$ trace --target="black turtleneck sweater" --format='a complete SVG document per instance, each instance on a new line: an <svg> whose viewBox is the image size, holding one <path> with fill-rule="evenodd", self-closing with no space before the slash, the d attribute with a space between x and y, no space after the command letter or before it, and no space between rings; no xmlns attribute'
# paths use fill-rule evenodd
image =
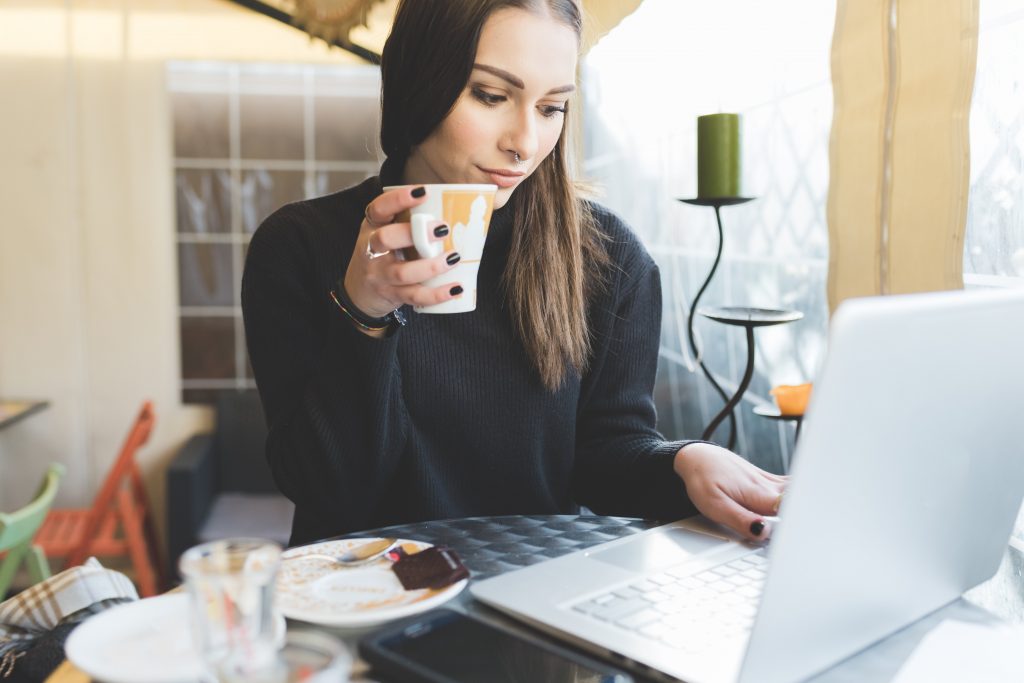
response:
<svg viewBox="0 0 1024 683"><path fill-rule="evenodd" d="M582 504L599 513L675 519L695 512L671 464L683 442L666 442L657 431L652 391L656 372L661 316L659 269L623 221L597 205L591 207L607 235L612 265L610 286L589 305L594 354L585 376L570 376L556 392L546 390L515 333L500 282L510 245L512 218L510 205L493 213L478 279L477 310L459 314L417 314L405 306L409 325L385 340L364 336L335 305L328 295L350 260L366 205L381 192L382 180L373 177L360 185L328 196L286 205L265 220L251 240L242 283L242 303L248 347L269 430L265 453L278 486L296 505L291 543L298 544L371 527L425 520L483 515L575 513ZM384 164L385 185L397 180Z"/></svg>

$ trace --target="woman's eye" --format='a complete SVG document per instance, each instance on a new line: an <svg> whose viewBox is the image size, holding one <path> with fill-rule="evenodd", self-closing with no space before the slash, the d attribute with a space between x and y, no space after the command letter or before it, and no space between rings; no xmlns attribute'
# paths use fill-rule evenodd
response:
<svg viewBox="0 0 1024 683"><path fill-rule="evenodd" d="M540 108L542 115L548 118L552 118L559 115L564 115L567 110L566 106L543 105Z"/></svg>
<svg viewBox="0 0 1024 683"><path fill-rule="evenodd" d="M482 103L491 106L501 103L507 99L505 96L493 94L477 88L473 88L471 91L473 96Z"/></svg>
<svg viewBox="0 0 1024 683"><path fill-rule="evenodd" d="M475 99L487 106L492 107L507 101L508 97L502 94L497 94L489 92L478 87L471 87L471 94ZM567 109L567 105L545 105L541 104L536 107L545 118L553 118L566 113Z"/></svg>

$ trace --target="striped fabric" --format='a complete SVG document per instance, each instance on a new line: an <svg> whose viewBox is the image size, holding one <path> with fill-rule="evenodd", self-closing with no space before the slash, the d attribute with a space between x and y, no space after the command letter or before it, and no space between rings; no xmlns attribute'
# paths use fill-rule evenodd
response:
<svg viewBox="0 0 1024 683"><path fill-rule="evenodd" d="M17 594L0 604L0 679L11 675L16 660L30 648L34 640L54 628L68 617L100 603L119 602L138 599L136 589L130 580L122 573L104 568L96 559L91 557L83 565L70 568Z"/></svg>

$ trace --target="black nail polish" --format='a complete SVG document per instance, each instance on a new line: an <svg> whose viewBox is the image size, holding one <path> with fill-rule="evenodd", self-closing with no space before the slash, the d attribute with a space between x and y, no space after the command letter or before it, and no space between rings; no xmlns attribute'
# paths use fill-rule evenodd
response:
<svg viewBox="0 0 1024 683"><path fill-rule="evenodd" d="M453 287L452 287L450 291L451 296L456 296L462 294L464 290L461 286L457 285Z"/></svg>
<svg viewBox="0 0 1024 683"><path fill-rule="evenodd" d="M440 225L434 229L434 235L439 238L447 236L449 233L449 229L447 225Z"/></svg>
<svg viewBox="0 0 1024 683"><path fill-rule="evenodd" d="M424 187L421 186L416 188L411 191L411 196L414 198L419 198L425 195L426 191Z"/></svg>
<svg viewBox="0 0 1024 683"><path fill-rule="evenodd" d="M446 258L446 262L450 265L454 265L460 261L461 257L457 252L454 252Z"/></svg>
<svg viewBox="0 0 1024 683"><path fill-rule="evenodd" d="M764 529L764 523L759 520L751 523L750 528L751 533L756 536L760 536Z"/></svg>

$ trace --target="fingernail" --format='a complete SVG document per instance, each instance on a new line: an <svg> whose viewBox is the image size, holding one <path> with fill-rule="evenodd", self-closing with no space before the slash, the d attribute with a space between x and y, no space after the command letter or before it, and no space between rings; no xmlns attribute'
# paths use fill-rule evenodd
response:
<svg viewBox="0 0 1024 683"><path fill-rule="evenodd" d="M764 529L764 523L759 520L751 523L750 528L751 533L756 536L760 536Z"/></svg>
<svg viewBox="0 0 1024 683"><path fill-rule="evenodd" d="M443 237L449 234L449 229L447 225L440 225L434 229L434 235L437 237Z"/></svg>
<svg viewBox="0 0 1024 683"><path fill-rule="evenodd" d="M454 265L460 261L461 257L457 252L454 252L446 258L446 262L450 265Z"/></svg>
<svg viewBox="0 0 1024 683"><path fill-rule="evenodd" d="M426 191L424 187L421 186L416 188L411 191L411 196L414 198L419 198L425 195Z"/></svg>
<svg viewBox="0 0 1024 683"><path fill-rule="evenodd" d="M450 289L450 294L453 296L457 296L463 293L463 291L464 291L462 287L458 285L455 286Z"/></svg>

